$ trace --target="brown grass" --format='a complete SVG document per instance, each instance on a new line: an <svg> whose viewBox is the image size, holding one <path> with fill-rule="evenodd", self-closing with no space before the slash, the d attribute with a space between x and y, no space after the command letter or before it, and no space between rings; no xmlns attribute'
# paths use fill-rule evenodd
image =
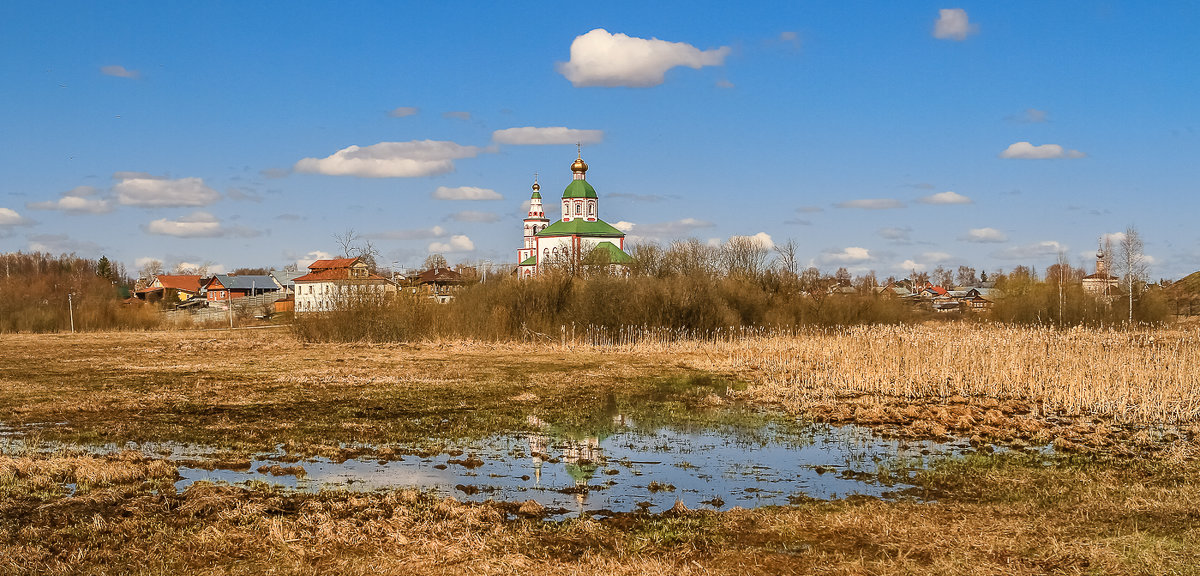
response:
<svg viewBox="0 0 1200 576"><path fill-rule="evenodd" d="M853 499L772 509L671 513L551 522L524 518L519 503L464 504L410 491L305 494L198 484L176 495L173 464L127 452L109 456L16 454L0 457L0 574L56 573L621 574L1200 574L1200 467L1196 459L1197 334L1189 330L1123 332L939 326L805 331L795 336L743 334L738 340L681 341L649 338L610 347L562 341L546 345L432 341L409 345L306 345L279 331L0 336L0 422L22 429L40 429L44 438L105 441L193 439L230 449L230 458L279 442L321 451L348 441L389 441L523 425L529 413L580 417L602 405L605 394L654 388L645 381L677 374L717 374L750 383L745 389L724 395L705 387L671 394L695 397L694 411L738 399L828 421L868 423L883 432L972 437L981 447L997 436L1010 441L1053 442L1066 452L1104 445L1106 450L1051 459L1017 454L975 456L920 474L915 482L932 502ZM1152 458L1117 457L1153 445Z"/></svg>
<svg viewBox="0 0 1200 576"><path fill-rule="evenodd" d="M627 514L600 520L585 517L558 523L523 519L515 503L464 504L409 490L378 493L326 492L311 495L197 483L181 494L120 483L71 497L20 490L22 484L40 484L33 469L15 484L8 482L0 507L0 574L56 573L491 574L742 574L1198 574L1200 563L1200 470L1155 464L1109 467L1071 465L1047 469L1006 458L988 457L927 472L918 482L942 496L934 503L886 502L864 498L780 508L724 512L674 510L657 515Z"/></svg>

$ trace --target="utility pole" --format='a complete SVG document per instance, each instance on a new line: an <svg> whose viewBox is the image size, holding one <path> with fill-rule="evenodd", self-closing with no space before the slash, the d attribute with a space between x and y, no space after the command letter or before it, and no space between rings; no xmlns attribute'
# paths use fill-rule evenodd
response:
<svg viewBox="0 0 1200 576"><path fill-rule="evenodd" d="M69 308L69 312L71 332L74 333L75 329L73 319L73 293L68 293Z"/></svg>
<svg viewBox="0 0 1200 576"><path fill-rule="evenodd" d="M225 297L227 305L228 314L230 329L233 329L233 318L232 309L233 307L231 290L227 287L225 291Z"/></svg>

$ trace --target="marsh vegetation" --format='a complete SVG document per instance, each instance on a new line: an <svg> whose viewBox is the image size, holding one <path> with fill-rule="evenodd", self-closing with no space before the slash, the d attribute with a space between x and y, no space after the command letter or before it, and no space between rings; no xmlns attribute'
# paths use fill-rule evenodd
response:
<svg viewBox="0 0 1200 576"><path fill-rule="evenodd" d="M586 337L504 342L431 338L409 343L310 343L285 329L3 336L0 360L0 549L6 551L0 573L174 572L510 573L534 570L581 573L1076 573L1195 573L1200 563L1200 469L1196 457L1196 332L1183 329L1124 331L934 325L811 329L694 340L667 335L601 343ZM487 475L486 456L468 447L501 433L579 438L617 433L614 412L644 427L697 432L776 426L806 428L813 422L863 425L896 443L955 442L960 453L918 462L896 459L873 462L871 483L908 487L902 493L823 500L795 496L786 506L740 509L729 495L715 494L699 506L657 504L604 514L556 514L540 502L396 487L377 490L335 486L316 492L280 488L320 462L420 461ZM633 478L630 467L614 477L669 501L687 489L686 474ZM183 480L188 470L204 467L257 472L257 480L237 485ZM204 446L204 452L182 460L160 446ZM697 457L663 467L691 473ZM598 465L597 483L610 478Z"/></svg>

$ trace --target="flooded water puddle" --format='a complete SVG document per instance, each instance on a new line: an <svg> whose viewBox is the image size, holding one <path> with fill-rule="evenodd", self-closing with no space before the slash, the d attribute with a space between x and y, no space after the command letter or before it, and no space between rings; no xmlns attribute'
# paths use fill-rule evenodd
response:
<svg viewBox="0 0 1200 576"><path fill-rule="evenodd" d="M587 511L667 510L678 501L688 507L722 509L787 504L812 498L830 499L856 495L885 496L911 486L903 484L884 485L877 480L881 468L903 463L906 468L921 468L933 458L958 452L967 445L878 439L866 427L813 425L783 433L772 424L738 433L715 431L682 431L670 428L643 429L620 417L602 433L589 435L565 434L531 416L534 432L524 432L463 444L433 456L404 455L402 460L349 460L337 462L322 458L293 462L282 454L257 456L242 471L181 466L178 490L198 481L238 483L265 482L296 490L346 489L363 491L415 487L468 501L534 501L563 515Z"/></svg>

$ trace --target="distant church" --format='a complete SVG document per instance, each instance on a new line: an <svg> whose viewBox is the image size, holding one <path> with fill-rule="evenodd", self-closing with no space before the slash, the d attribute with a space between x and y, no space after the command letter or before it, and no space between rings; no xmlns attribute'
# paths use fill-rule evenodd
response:
<svg viewBox="0 0 1200 576"><path fill-rule="evenodd" d="M561 218L553 223L544 214L539 184L535 178L528 214L524 221L523 247L518 250L518 277L531 277L553 266L562 266L576 269L581 265L605 265L619 267L627 264L633 260L624 250L624 233L599 218L598 199L595 189L585 180L588 167L579 154L571 166L573 177L562 194Z"/></svg>
<svg viewBox="0 0 1200 576"><path fill-rule="evenodd" d="M1084 292L1108 298L1119 294L1119 278L1110 274L1107 263L1109 256L1105 251L1104 243L1102 241L1096 255L1095 273L1085 276L1081 281Z"/></svg>

